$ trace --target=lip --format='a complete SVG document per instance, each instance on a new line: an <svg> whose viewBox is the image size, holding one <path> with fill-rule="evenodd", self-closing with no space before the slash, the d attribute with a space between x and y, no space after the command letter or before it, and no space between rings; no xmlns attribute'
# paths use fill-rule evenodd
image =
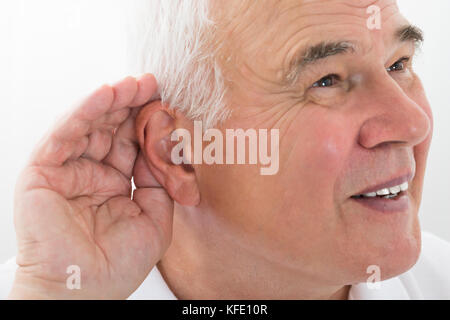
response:
<svg viewBox="0 0 450 320"><path fill-rule="evenodd" d="M402 183L408 182L408 183L413 179L414 175L412 172L408 172L408 173L397 177L388 181L381 183L375 185L367 188L352 196L353 197L357 195L367 194L368 193L372 193L382 189L389 188L399 185L404 184Z"/></svg>
<svg viewBox="0 0 450 320"><path fill-rule="evenodd" d="M385 213L406 212L410 207L410 199L408 191L402 191L396 198L392 199L387 199L378 197L370 198L352 198L351 200L356 202L363 206L375 211Z"/></svg>

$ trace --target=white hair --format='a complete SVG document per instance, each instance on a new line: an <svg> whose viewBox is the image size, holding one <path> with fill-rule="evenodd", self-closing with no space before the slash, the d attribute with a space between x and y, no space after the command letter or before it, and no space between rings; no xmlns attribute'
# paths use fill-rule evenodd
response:
<svg viewBox="0 0 450 320"><path fill-rule="evenodd" d="M225 119L229 114L225 107L224 99L226 90L224 79L216 57L217 46L213 45L213 37L215 29L215 24L209 17L209 0L140 0L133 2L138 5L133 8L133 18L130 22L135 32L132 42L131 58L135 70L139 73L151 73L155 75L159 86L159 95L163 103L168 103L171 108L176 108L191 120L198 119L203 121L203 127L208 128Z"/></svg>

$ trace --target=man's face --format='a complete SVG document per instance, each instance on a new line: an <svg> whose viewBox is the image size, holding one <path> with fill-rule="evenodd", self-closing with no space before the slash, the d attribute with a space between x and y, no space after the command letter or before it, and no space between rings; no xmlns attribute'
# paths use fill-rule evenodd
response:
<svg viewBox="0 0 450 320"><path fill-rule="evenodd" d="M414 32L399 33L408 23L400 14L395 1L308 0L228 2L221 9L228 13L220 30L223 38L222 60L229 87L228 98L232 116L218 128L280 129L279 172L273 176L260 175L260 165L200 165L195 167L202 198L200 207L219 223L224 240L235 242L253 254L313 277L320 274L322 280L331 283L363 281L368 277L366 270L369 265L379 265L383 279L403 272L414 264L420 251L420 232L418 216L427 154L431 137L432 115L421 83L411 66L415 49ZM393 199L377 198L354 199L360 194L400 184L409 181L409 189ZM366 9L372 4L380 8L380 29L369 28L367 22L371 15Z"/></svg>

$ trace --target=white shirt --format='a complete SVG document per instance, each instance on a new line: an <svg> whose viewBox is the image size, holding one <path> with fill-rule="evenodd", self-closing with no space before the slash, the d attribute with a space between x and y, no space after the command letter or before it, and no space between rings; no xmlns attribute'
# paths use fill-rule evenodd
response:
<svg viewBox="0 0 450 320"><path fill-rule="evenodd" d="M396 299L405 300L436 299L450 299L450 243L447 242L427 232L422 232L422 251L417 263L408 271L396 277L380 282L378 289L369 287L366 283L362 283L352 286L349 293L349 300L371 300L375 299L386 300ZM129 298L140 300L144 299L153 300L173 300L177 299L164 280L157 267L154 268L140 286ZM0 299L6 299L12 285L16 268L15 258L12 258L4 264L0 265Z"/></svg>

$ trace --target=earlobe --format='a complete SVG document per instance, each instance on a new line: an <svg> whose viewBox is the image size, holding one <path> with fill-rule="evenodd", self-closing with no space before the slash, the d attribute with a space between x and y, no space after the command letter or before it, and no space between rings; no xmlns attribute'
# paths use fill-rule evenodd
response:
<svg viewBox="0 0 450 320"><path fill-rule="evenodd" d="M182 165L177 165L172 162L171 153L174 143L171 139L171 135L176 129L176 123L175 114L159 101L155 101L143 107L136 119L136 132L140 147L144 155L146 163L158 182L162 185L173 199L182 205L193 206L198 205L200 201L200 195L194 171Z"/></svg>

